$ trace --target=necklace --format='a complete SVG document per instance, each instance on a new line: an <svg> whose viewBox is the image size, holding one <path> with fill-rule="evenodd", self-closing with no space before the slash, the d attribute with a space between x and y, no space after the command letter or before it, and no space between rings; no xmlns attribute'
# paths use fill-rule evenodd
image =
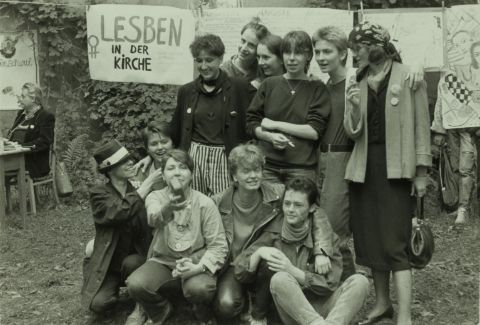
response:
<svg viewBox="0 0 480 325"><path fill-rule="evenodd" d="M291 95L294 96L296 93L296 91L301 84L301 81L303 80L299 80L298 84L294 87L292 87L288 79L286 78L284 78L288 85L289 86Z"/></svg>

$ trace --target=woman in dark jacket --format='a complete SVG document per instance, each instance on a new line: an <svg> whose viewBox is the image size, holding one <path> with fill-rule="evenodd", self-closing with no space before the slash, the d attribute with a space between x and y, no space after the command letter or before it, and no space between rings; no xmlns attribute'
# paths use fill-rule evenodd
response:
<svg viewBox="0 0 480 325"><path fill-rule="evenodd" d="M19 111L11 129L8 131L8 138L12 141L17 142L23 146L31 148L31 152L27 153L25 157L25 166L27 170L32 178L38 178L47 175L50 171L49 152L54 140L54 132L55 120L54 116L43 108L42 103L42 92L40 88L32 83L25 83L22 88L22 94L20 95L19 104L23 109Z"/></svg>
<svg viewBox="0 0 480 325"><path fill-rule="evenodd" d="M82 289L82 304L94 312L101 313L113 307L118 299L118 290L128 275L145 262L151 239L151 231L147 226L144 200L154 184L162 180L162 172L158 170L149 175L139 188L135 189L129 181L134 175L133 162L126 148L122 147L116 140L112 140L95 151L94 157L97 162L99 171L107 176L108 183L93 188L90 193L90 199L95 227L95 236L93 252L90 258L85 258L84 271L84 281Z"/></svg>
<svg viewBox="0 0 480 325"><path fill-rule="evenodd" d="M193 176L192 188L208 195L212 195L221 192L229 186L230 180L227 165L227 156L233 147L247 140L245 121L245 112L256 90L244 80L229 77L220 68L225 50L224 44L218 36L207 34L196 38L190 47L199 74L198 78L180 88L177 97L177 106L171 122L172 136L174 147L187 151L194 161L196 169Z"/></svg>
<svg viewBox="0 0 480 325"><path fill-rule="evenodd" d="M225 191L215 196L214 199L219 207L225 229L229 250L226 266L218 280L218 289L215 301L215 309L217 317L229 323L242 312L247 298L246 287L235 278L233 265L236 258L245 249L254 243L265 232L279 232L281 222L279 216L284 187L280 184L273 184L262 182L265 157L257 146L250 144L236 146L230 153L228 162L231 174L235 183ZM259 318L265 318L263 314L257 316L255 309L251 312Z"/></svg>

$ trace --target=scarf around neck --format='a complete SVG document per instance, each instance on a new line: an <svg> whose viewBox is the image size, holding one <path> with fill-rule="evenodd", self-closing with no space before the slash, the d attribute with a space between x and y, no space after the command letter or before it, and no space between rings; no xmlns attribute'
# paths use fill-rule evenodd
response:
<svg viewBox="0 0 480 325"><path fill-rule="evenodd" d="M203 94L207 96L214 96L219 92L220 92L227 77L226 73L220 69L217 79L205 81L201 75L197 78L196 83L195 83L198 90ZM209 86L214 86L213 90L209 92L204 88L203 84L205 84Z"/></svg>
<svg viewBox="0 0 480 325"><path fill-rule="evenodd" d="M299 226L300 227L296 227L292 225L287 222L285 217L284 217L281 234L281 236L284 241L288 243L293 243L298 242L306 238L310 230L310 218L307 218L307 219L304 224Z"/></svg>

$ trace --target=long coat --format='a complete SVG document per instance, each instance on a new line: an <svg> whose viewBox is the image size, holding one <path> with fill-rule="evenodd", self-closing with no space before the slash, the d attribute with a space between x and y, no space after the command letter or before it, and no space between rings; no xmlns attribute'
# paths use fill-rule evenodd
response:
<svg viewBox="0 0 480 325"><path fill-rule="evenodd" d="M133 227L134 232L133 244L136 252L141 255L146 257L151 240L151 231L148 227L146 221L146 212L144 202L137 193L134 187L129 182L127 188L127 193L123 199L119 193L110 182L106 184L94 187L90 192L90 198L92 211L96 232L93 252L91 258L85 261L84 276L83 286L81 291L82 297L82 305L86 308L90 308L91 303L98 291L105 278L111 262L119 240L122 227Z"/></svg>
<svg viewBox="0 0 480 325"><path fill-rule="evenodd" d="M53 144L54 140L54 133L55 119L54 115L50 113L43 108L41 108L34 114L33 118L29 119L23 126L25 127L25 137L21 145L31 147L31 152L27 153L25 159L26 170L29 172L31 177L36 178L44 176L48 174L50 170L49 154L50 148ZM18 111L18 113L12 127L9 132L9 137L12 138L12 131L20 125L24 120L24 110Z"/></svg>

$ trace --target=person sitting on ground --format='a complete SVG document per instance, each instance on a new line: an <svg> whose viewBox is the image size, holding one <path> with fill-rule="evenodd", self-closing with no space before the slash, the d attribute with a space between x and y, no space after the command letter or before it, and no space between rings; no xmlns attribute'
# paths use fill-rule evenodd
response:
<svg viewBox="0 0 480 325"><path fill-rule="evenodd" d="M191 188L192 176L194 169L193 159L185 152L177 149L172 149L166 153L159 171L163 173L163 177L168 186L161 190L154 191L145 199L149 225L154 228L154 236L150 249L150 253L147 262L130 275L126 282L129 293L142 307L148 316L150 323L159 325L164 324L172 311L172 306L165 296L166 291L171 291L171 285L178 286L186 300L193 304L193 310L196 317L202 324L209 324L213 322L210 306L216 292L217 273L224 263L228 251L228 247L221 218L217 208L211 198Z"/></svg>
<svg viewBox="0 0 480 325"><path fill-rule="evenodd" d="M255 291L254 288L247 288L234 278L234 271L233 262L240 253L254 243L264 232L279 231L280 225L279 215L284 188L283 184L271 184L263 181L263 170L265 163L265 158L259 147L252 144L243 144L234 148L230 154L228 160L230 172L234 181L232 185L225 191L213 197L219 207L226 233L227 240L229 244L229 253L226 265L218 280L218 289L214 304L215 312L218 319L232 324L244 309L248 300L247 291ZM253 309L254 318L264 318L266 315L257 315ZM257 298L253 294L253 299Z"/></svg>
<svg viewBox="0 0 480 325"><path fill-rule="evenodd" d="M146 213L144 200L154 184L162 179L162 174L160 170L153 173L136 190L128 180L134 176L133 162L127 149L115 140L111 140L97 149L94 154L100 172L106 176L109 181L105 184L96 186L90 190L90 200L95 228L95 236L92 254L84 260L84 278L81 292L82 296L82 304L96 313L102 313L113 308L118 301L119 288L130 273L145 262L146 257L151 237L146 221Z"/></svg>
<svg viewBox="0 0 480 325"><path fill-rule="evenodd" d="M50 151L54 141L55 116L44 108L42 101L42 91L38 86L32 83L25 83L22 87L22 92L19 98L19 105L23 108L18 113L11 128L8 133L7 138L22 145L31 149L25 156L25 167L31 178L39 178L48 175L50 171Z"/></svg>
<svg viewBox="0 0 480 325"><path fill-rule="evenodd" d="M341 285L340 280L342 272L342 258L338 247L339 241L329 226L327 216L323 218L324 226L331 231L326 231L322 240L325 245L323 258L326 262L322 268L317 271L313 269L314 262L313 220L315 212L319 209L315 203L319 192L314 181L306 178L295 178L286 183L282 207L283 215L281 234L269 234L264 237L263 246L251 246L242 253L242 259L238 259L235 268L236 275L239 279L246 280L255 277L261 277L257 281L264 284L261 305L255 305L259 300L254 300L252 308L266 309L272 298L283 324L320 325L326 324L337 325L348 325L361 308L368 293L369 286L367 278L359 274L350 275Z"/></svg>

